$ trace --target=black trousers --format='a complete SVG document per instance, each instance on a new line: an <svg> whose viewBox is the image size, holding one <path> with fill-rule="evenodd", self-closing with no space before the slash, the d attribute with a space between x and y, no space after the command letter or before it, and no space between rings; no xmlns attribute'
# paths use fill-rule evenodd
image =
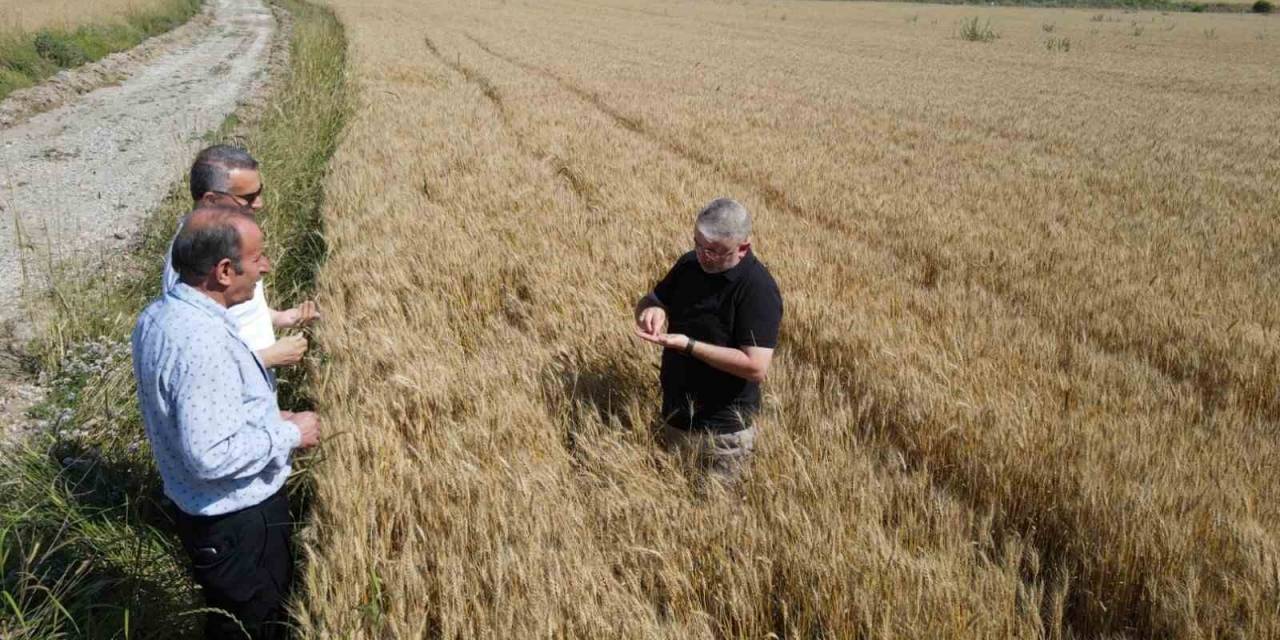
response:
<svg viewBox="0 0 1280 640"><path fill-rule="evenodd" d="M287 637L285 602L292 581L293 565L291 543L292 526L287 492L283 489L258 505L220 516L193 516L179 512L176 517L179 536L192 563L195 580L203 588L207 607L224 611L231 616L216 613L207 613L205 635L209 639L231 640L239 638L276 639Z"/></svg>

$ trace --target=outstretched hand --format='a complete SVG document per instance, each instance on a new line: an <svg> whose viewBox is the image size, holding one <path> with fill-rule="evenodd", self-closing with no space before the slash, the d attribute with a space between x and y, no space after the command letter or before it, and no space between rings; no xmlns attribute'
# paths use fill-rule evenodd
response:
<svg viewBox="0 0 1280 640"><path fill-rule="evenodd" d="M686 348L689 342L689 338L685 335L681 334L661 333L650 333L638 328L634 332L641 339L647 342L653 343L668 349L682 350Z"/></svg>

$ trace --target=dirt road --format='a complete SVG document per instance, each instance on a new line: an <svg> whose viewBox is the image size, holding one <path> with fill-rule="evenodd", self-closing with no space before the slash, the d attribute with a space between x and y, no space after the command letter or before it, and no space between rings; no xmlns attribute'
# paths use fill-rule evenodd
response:
<svg viewBox="0 0 1280 640"><path fill-rule="evenodd" d="M31 426L22 416L44 391L21 373L13 346L31 333L21 303L25 294L37 294L48 287L49 266L68 259L109 261L136 233L142 220L182 175L206 134L220 125L246 97L263 94L277 21L262 0L210 0L206 11L183 27L104 60L64 74L40 87L16 93L0 105L0 444ZM120 82L78 95L88 87L98 86L117 78ZM52 102L61 106L29 116Z"/></svg>
<svg viewBox="0 0 1280 640"><path fill-rule="evenodd" d="M107 256L131 237L148 210L158 203L189 163L191 155L203 144L203 137L235 109L241 97L266 78L265 62L276 22L262 0L210 0L210 17L188 38L182 38L134 69L117 85L101 88L0 131L0 274L0 325L20 317L20 300L24 292L37 292L48 286L47 266L61 260Z"/></svg>

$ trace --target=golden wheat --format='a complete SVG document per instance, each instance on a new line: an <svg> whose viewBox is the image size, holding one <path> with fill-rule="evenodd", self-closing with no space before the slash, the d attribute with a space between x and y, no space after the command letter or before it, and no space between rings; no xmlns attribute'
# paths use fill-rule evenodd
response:
<svg viewBox="0 0 1280 640"><path fill-rule="evenodd" d="M164 5L164 0L0 0L0 31L28 32L44 28L73 28L81 25L98 23L122 18L130 14L154 10Z"/></svg>
<svg viewBox="0 0 1280 640"><path fill-rule="evenodd" d="M1279 54L1264 18L1080 11L832 3L334 2L351 41L350 66L362 92L327 185L326 234L331 249L321 279L326 359L316 390L332 431L317 482L300 621L309 634L367 637L759 637L763 635L925 637L1264 637L1280 635L1280 480L1277 302L1280 152ZM764 444L742 496L704 496L651 445L657 354L630 340L630 305L688 245L693 211L718 194L741 198L756 215L757 251L778 277L787 306L780 353L765 389ZM981 44L958 37L961 19L989 18L998 39ZM1045 46L1048 37L1070 39L1068 51Z"/></svg>

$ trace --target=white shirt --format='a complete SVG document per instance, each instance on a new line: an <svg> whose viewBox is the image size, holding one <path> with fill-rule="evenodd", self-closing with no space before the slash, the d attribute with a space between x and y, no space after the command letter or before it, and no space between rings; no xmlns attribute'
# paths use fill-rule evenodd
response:
<svg viewBox="0 0 1280 640"><path fill-rule="evenodd" d="M132 356L141 413L166 494L186 514L212 516L256 505L277 492L290 474L290 452L302 442L298 427L280 417L272 378L238 334L228 311L200 292L180 282L141 313L132 336Z"/></svg>
<svg viewBox="0 0 1280 640"><path fill-rule="evenodd" d="M274 344L276 340L269 306L266 301L263 283L260 279L255 287L252 300L231 307L227 310L236 324L240 338L255 352L260 351ZM165 253L165 261L162 279L162 294L168 294L180 280L172 265L172 255L173 239Z"/></svg>

